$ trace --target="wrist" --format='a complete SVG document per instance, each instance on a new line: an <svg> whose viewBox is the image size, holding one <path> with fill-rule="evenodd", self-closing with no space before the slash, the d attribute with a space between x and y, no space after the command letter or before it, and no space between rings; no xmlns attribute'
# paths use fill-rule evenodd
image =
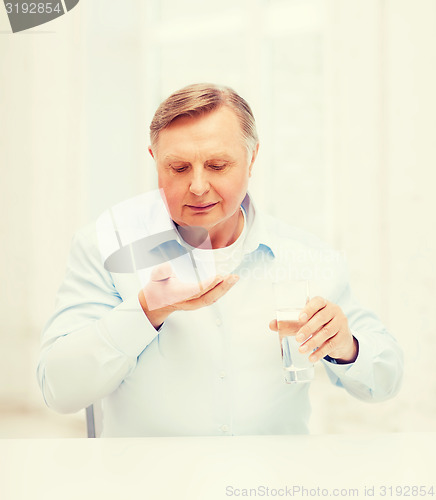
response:
<svg viewBox="0 0 436 500"><path fill-rule="evenodd" d="M153 310L149 310L147 304L143 290L141 289L138 295L138 299L142 309L144 313L148 319L155 329L157 329L161 326L172 311L171 307L165 307Z"/></svg>
<svg viewBox="0 0 436 500"><path fill-rule="evenodd" d="M353 340L352 345L350 349L350 352L346 356L338 358L334 358L338 364L347 364L355 362L357 358L359 350L359 345L357 340L353 335L352 340Z"/></svg>

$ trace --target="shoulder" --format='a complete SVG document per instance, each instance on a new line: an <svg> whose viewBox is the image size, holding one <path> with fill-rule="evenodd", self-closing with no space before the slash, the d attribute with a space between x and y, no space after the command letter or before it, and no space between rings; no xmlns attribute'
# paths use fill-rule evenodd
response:
<svg viewBox="0 0 436 500"><path fill-rule="evenodd" d="M93 262L96 265L106 264L109 257L118 255L117 259L123 255L131 262L131 252L130 245L135 242L140 241L149 236L166 235L173 227L172 222L169 216L160 190L153 190L127 199L117 203L104 211L92 222L83 227L74 234L71 256Z"/></svg>
<svg viewBox="0 0 436 500"><path fill-rule="evenodd" d="M296 248L317 249L335 252L335 251L331 246L316 235L297 226L295 226L285 222L279 218L259 211L258 216L261 222L262 230L273 243L284 245L288 245Z"/></svg>
<svg viewBox="0 0 436 500"><path fill-rule="evenodd" d="M76 240L85 244L91 244L97 242L96 231L96 220L91 221L79 228L74 234L73 237L73 241L77 241Z"/></svg>
<svg viewBox="0 0 436 500"><path fill-rule="evenodd" d="M94 221L84 225L73 234L68 262L68 269L80 270L81 274L93 269L101 273L103 272L103 261L99 246L96 229L96 223Z"/></svg>
<svg viewBox="0 0 436 500"><path fill-rule="evenodd" d="M334 280L335 284L348 282L348 272L346 262L343 253L335 249L316 235L299 227L291 225L276 217L261 213L260 218L264 240L275 256L275 264L279 270L285 269L301 279L316 279L322 281Z"/></svg>

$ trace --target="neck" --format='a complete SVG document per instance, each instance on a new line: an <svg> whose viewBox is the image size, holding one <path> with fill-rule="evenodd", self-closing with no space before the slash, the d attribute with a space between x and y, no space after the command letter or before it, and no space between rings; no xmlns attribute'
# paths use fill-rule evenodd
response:
<svg viewBox="0 0 436 500"><path fill-rule="evenodd" d="M234 216L234 222L232 219L228 221L227 231L217 229L215 233L211 232L209 233L213 250L214 249L219 248L223 248L229 246L235 242L242 232L244 224L244 217L240 208ZM233 224L229 223L233 222Z"/></svg>
<svg viewBox="0 0 436 500"><path fill-rule="evenodd" d="M210 248L207 242L207 234L209 234L210 242L212 249L223 248L229 246L236 241L242 232L244 224L244 218L241 208L226 222L225 232L222 227L218 228L209 232L205 228L199 227L191 227L181 226L176 223L175 224L184 241L193 247L206 249Z"/></svg>

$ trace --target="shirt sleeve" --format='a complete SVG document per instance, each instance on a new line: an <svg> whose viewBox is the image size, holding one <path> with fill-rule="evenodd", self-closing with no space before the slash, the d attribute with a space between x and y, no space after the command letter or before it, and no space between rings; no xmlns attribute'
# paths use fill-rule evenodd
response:
<svg viewBox="0 0 436 500"><path fill-rule="evenodd" d="M123 301L115 287L111 275L104 267L101 259L94 228L89 227L74 237L67 266L66 275L57 295L55 311L42 332L40 356L37 371L38 382L47 405L62 413L73 413L104 397L115 390L132 371L136 367L137 358L158 333L143 312L137 296L138 291Z"/></svg>
<svg viewBox="0 0 436 500"><path fill-rule="evenodd" d="M336 364L324 358L323 362L331 382L340 387L344 388L347 392L361 400L372 402L383 401L396 395L400 389L403 375L403 355L402 350L394 337L389 333L376 315L370 311L361 307L352 296L348 282L337 302L347 317L352 334L357 339L359 347L357 359L351 364Z"/></svg>

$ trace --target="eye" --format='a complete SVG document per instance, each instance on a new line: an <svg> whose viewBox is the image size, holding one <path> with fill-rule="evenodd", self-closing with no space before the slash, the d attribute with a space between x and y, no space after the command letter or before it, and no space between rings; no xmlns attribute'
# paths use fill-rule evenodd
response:
<svg viewBox="0 0 436 500"><path fill-rule="evenodd" d="M225 165L209 165L209 167L213 170L218 170L216 171L222 170L227 166Z"/></svg>
<svg viewBox="0 0 436 500"><path fill-rule="evenodd" d="M181 173L187 170L188 167L187 166L184 166L180 167L172 167L175 172L180 173Z"/></svg>

